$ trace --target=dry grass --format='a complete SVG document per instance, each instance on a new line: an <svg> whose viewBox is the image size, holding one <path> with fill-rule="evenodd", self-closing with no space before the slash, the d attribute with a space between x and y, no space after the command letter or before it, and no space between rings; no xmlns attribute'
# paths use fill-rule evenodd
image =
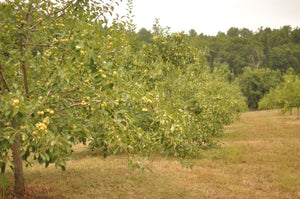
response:
<svg viewBox="0 0 300 199"><path fill-rule="evenodd" d="M203 159L194 160L195 165L193 169L185 169L175 160L159 156L155 157L153 162L147 163L153 171L142 174L138 171L132 171L127 165L126 157L121 155L109 157L104 160L100 154L88 152L83 146L77 146L73 159L69 162L67 171L63 172L53 167L46 169L38 165L25 169L26 182L29 192L28 198L96 198L146 198L173 198L246 198L294 198L300 198L300 120L296 120L296 116L280 116L277 111L262 111L258 112L251 112L243 114L241 120L228 127L226 136L219 138L222 144L221 148L203 151Z"/></svg>

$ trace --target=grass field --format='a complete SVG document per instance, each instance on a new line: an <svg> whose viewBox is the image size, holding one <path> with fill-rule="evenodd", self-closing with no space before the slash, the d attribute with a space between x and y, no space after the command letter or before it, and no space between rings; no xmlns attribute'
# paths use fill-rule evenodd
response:
<svg viewBox="0 0 300 199"><path fill-rule="evenodd" d="M191 198L260 198L264 199L287 198L300 198L300 120L296 120L296 116L279 115L277 111L261 111L242 114L241 120L226 128L226 135L220 139L221 147L203 152L203 158L194 161L195 166L192 170L181 167L180 163L176 160L159 156L154 156L154 161L146 163L153 171L152 173L147 171L143 174L138 171L132 171L127 165L127 159L124 155L111 156L104 160L100 154L88 152L83 146L76 146L73 160L68 163L68 169L64 172L51 166L48 170L39 165L25 169L25 174L28 193L28 198L70 198L74 199L93 198L132 198L159 199L168 198L172 199ZM12 174L7 174L8 178L12 179Z"/></svg>

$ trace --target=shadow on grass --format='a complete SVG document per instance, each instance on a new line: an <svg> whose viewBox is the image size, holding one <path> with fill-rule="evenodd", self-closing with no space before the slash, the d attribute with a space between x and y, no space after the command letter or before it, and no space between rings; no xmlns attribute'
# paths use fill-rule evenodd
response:
<svg viewBox="0 0 300 199"><path fill-rule="evenodd" d="M10 189L6 190L2 190L4 189L0 187L0 191L1 195L0 194L0 199L41 199L64 199L66 198L61 195L51 196L48 194L50 193L54 190L53 189L49 189L49 187L44 187L37 185L39 184L31 185L26 185L26 194L22 197L14 194L13 189L13 183L11 183L8 188Z"/></svg>

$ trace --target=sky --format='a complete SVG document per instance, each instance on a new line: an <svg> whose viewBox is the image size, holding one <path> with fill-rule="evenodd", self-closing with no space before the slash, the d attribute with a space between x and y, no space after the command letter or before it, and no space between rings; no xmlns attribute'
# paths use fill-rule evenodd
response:
<svg viewBox="0 0 300 199"><path fill-rule="evenodd" d="M230 27L247 28L253 31L257 31L261 27L265 28L268 27L275 29L281 28L285 25L289 25L293 28L300 27L300 0L133 0L133 16L134 14L133 23L137 26L137 30L144 28L152 31L152 26L156 18L160 19L160 23L162 27L170 26L172 32L178 32L185 31L187 34L190 29L194 29L198 34L202 33L206 35L216 35L219 31L226 32ZM126 1L124 0L122 6L126 7Z"/></svg>

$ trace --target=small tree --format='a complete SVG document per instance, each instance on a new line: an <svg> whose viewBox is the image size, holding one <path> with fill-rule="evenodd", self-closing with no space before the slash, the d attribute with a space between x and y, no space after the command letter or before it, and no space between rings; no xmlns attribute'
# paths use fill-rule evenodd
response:
<svg viewBox="0 0 300 199"><path fill-rule="evenodd" d="M284 82L283 82L274 89L269 92L259 103L259 107L260 109L269 108L282 108L283 113L295 107L297 108L297 119L299 119L300 96L299 89L300 91L300 81L299 76L292 74L286 74L284 77Z"/></svg>

